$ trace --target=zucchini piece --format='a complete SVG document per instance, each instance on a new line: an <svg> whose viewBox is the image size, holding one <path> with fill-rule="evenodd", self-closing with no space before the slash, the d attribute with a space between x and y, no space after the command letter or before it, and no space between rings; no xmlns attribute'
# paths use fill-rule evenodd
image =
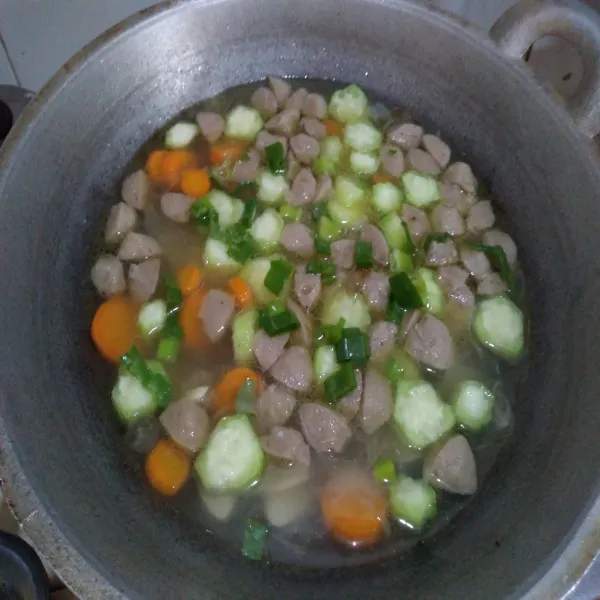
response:
<svg viewBox="0 0 600 600"><path fill-rule="evenodd" d="M371 203L372 205L378 213L384 215L390 212L394 212L400 209L404 200L402 192L399 187L390 182L376 183L372 188Z"/></svg>
<svg viewBox="0 0 600 600"><path fill-rule="evenodd" d="M359 204L350 208L336 201L332 200L327 203L328 211L333 221L341 225L346 229L350 229L356 224L360 222L365 216L364 204Z"/></svg>
<svg viewBox="0 0 600 600"><path fill-rule="evenodd" d="M445 306L445 296L440 286L437 281L436 275L433 270L426 268L421 268L417 270L415 284L421 296L424 305L428 311L435 315L439 316L443 315Z"/></svg>
<svg viewBox="0 0 600 600"><path fill-rule="evenodd" d="M199 128L196 124L188 122L179 122L170 128L165 135L165 146L170 149L184 148L189 145L199 132Z"/></svg>
<svg viewBox="0 0 600 600"><path fill-rule="evenodd" d="M225 129L225 135L233 139L253 141L262 129L264 124L261 116L259 112L253 108L239 105L233 108L228 114L226 118Z"/></svg>
<svg viewBox="0 0 600 600"><path fill-rule="evenodd" d="M242 491L257 481L263 471L264 455L258 438L246 414L239 414L222 418L212 432L205 447L195 461L195 468L201 480L204 489L210 492L227 493Z"/></svg>
<svg viewBox="0 0 600 600"><path fill-rule="evenodd" d="M375 152L381 147L383 139L382 132L368 122L358 122L345 125L344 140L345 144L354 150L362 153Z"/></svg>
<svg viewBox="0 0 600 600"><path fill-rule="evenodd" d="M242 201L233 198L223 191L217 190L212 190L205 197L218 216L218 223L221 228L227 228L239 221L243 212L244 207Z"/></svg>
<svg viewBox="0 0 600 600"><path fill-rule="evenodd" d="M352 123L362 119L368 114L368 100L361 88L354 84L343 89L335 91L331 97L328 109L329 114L332 118L341 123Z"/></svg>
<svg viewBox="0 0 600 600"><path fill-rule="evenodd" d="M371 153L355 152L350 153L350 167L353 172L359 175L366 176L373 175L378 170L380 163L380 159L378 155Z"/></svg>
<svg viewBox="0 0 600 600"><path fill-rule="evenodd" d="M396 212L390 212L379 221L379 226L390 248L394 250L407 249L407 238L401 217Z"/></svg>
<svg viewBox="0 0 600 600"><path fill-rule="evenodd" d="M401 475L390 483L389 492L390 503L392 514L404 524L414 529L421 529L427 521L434 517L436 513L436 494L434 489L423 481L418 481L406 476Z"/></svg>
<svg viewBox="0 0 600 600"><path fill-rule="evenodd" d="M289 191L289 185L284 175L280 174L274 174L264 169L257 177L258 190L257 193L257 198L261 201L267 204L278 204L282 202L287 191Z"/></svg>
<svg viewBox="0 0 600 600"><path fill-rule="evenodd" d="M288 204L284 204L279 207L279 213L286 223L297 222L301 220L302 216L302 208L299 206L293 206Z"/></svg>
<svg viewBox="0 0 600 600"><path fill-rule="evenodd" d="M494 397L491 391L485 386L477 381L472 380L462 381L454 394L451 402L458 422L465 427L473 431L477 431L488 425L492 420L494 404Z"/></svg>
<svg viewBox="0 0 600 600"><path fill-rule="evenodd" d="M361 293L351 294L340 288L332 291L324 301L322 312L322 323L325 325L336 325L342 319L344 319L344 326L348 328L356 327L365 331L371 323L371 318L366 301Z"/></svg>
<svg viewBox="0 0 600 600"><path fill-rule="evenodd" d="M397 249L390 252L390 269L392 273L406 272L408 273L412 271L414 267L412 258L409 254Z"/></svg>
<svg viewBox="0 0 600 600"><path fill-rule="evenodd" d="M250 229L250 234L260 248L264 251L272 251L279 243L280 237L285 225L284 221L280 214L273 209L267 209L255 220Z"/></svg>
<svg viewBox="0 0 600 600"><path fill-rule="evenodd" d="M400 380L397 385L394 413L394 421L410 445L422 449L434 443L453 428L455 424L455 418L452 408L441 400L431 384L422 380Z"/></svg>
<svg viewBox="0 0 600 600"><path fill-rule="evenodd" d="M481 343L497 355L507 359L517 359L524 352L524 318L520 309L510 300L504 296L498 296L481 301L477 304L473 324L474 332Z"/></svg>
<svg viewBox="0 0 600 600"><path fill-rule="evenodd" d="M318 237L323 240L329 241L333 241L339 238L342 234L343 230L339 224L335 222L330 218L326 216L322 216L319 220L318 227Z"/></svg>
<svg viewBox="0 0 600 600"><path fill-rule="evenodd" d="M407 202L419 208L422 208L441 199L440 198L437 181L434 177L417 173L413 171L408 171L401 176Z"/></svg>
<svg viewBox="0 0 600 600"><path fill-rule="evenodd" d="M252 289L253 295L258 305L264 305L274 302L277 298L265 287L264 282L265 278L271 267L271 258L258 258L248 262L244 267L240 275L245 279Z"/></svg>
<svg viewBox="0 0 600 600"><path fill-rule="evenodd" d="M392 356L386 361L384 368L384 374L393 384L401 380L421 380L421 375L420 370L416 362L408 353L403 350L396 350Z"/></svg>
<svg viewBox="0 0 600 600"><path fill-rule="evenodd" d="M334 188L334 200L345 207L350 208L356 207L358 205L363 205L366 195L365 187L357 180L348 176L339 176L335 179Z"/></svg>
<svg viewBox="0 0 600 600"><path fill-rule="evenodd" d="M315 172L319 174L329 174L331 175L335 173L341 161L344 148L342 142L338 137L333 136L329 136L320 141L320 150L319 155L315 162L314 167Z"/></svg>
<svg viewBox="0 0 600 600"><path fill-rule="evenodd" d="M167 306L164 300L158 299L144 304L140 310L137 321L138 328L143 337L147 339L160 332L165 325L167 316Z"/></svg>
<svg viewBox="0 0 600 600"><path fill-rule="evenodd" d="M253 345L254 338L258 328L258 311L254 309L239 312L235 317L232 324L232 341L235 361L239 364L245 364L250 363L254 360Z"/></svg>
<svg viewBox="0 0 600 600"><path fill-rule="evenodd" d="M337 372L340 367L337 361L334 347L331 345L322 345L316 349L314 357L314 370L316 379L320 385L331 375Z"/></svg>
<svg viewBox="0 0 600 600"><path fill-rule="evenodd" d="M111 395L114 407L122 421L127 424L143 416L150 416L155 414L159 407L157 398L147 389L132 375L122 368L120 368L117 380ZM165 373L161 365L155 361L148 361L149 367L154 371L159 371Z"/></svg>
<svg viewBox="0 0 600 600"><path fill-rule="evenodd" d="M205 243L204 258L204 263L209 269L223 273L233 273L237 271L241 268L240 264L229 256L227 246L222 242L213 238L208 238Z"/></svg>

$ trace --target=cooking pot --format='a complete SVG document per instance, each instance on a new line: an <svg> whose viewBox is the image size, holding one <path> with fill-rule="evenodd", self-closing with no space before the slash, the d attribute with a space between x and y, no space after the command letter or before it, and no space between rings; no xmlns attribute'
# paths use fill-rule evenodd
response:
<svg viewBox="0 0 600 600"><path fill-rule="evenodd" d="M0 168L0 236L1 294L0 395L2 478L27 534L67 583L85 599L192 599L333 600L404 598L465 600L583 598L580 578L592 568L599 541L600 407L600 168L585 135L599 130L600 30L598 15L581 4L527 0L508 13L492 31L501 48L449 16L403 0L190 0L156 7L111 30L63 67L28 109L4 145ZM528 283L531 337L528 377L518 391L516 439L478 495L443 532L385 565L319 572L250 563L148 493L139 475L124 468L121 431L109 402L111 372L94 351L88 334L93 308L88 272L94 230L116 194L127 163L150 134L184 108L229 87L273 74L357 82L384 100L393 101L440 130L443 137L465 155L490 189L518 242ZM536 37L550 33L566 37L581 46L585 70L582 89L565 110L544 93L517 60Z"/></svg>

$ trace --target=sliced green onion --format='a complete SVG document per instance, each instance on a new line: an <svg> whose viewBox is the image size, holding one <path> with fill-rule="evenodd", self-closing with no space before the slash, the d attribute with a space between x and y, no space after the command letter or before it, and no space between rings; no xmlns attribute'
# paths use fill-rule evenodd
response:
<svg viewBox="0 0 600 600"><path fill-rule="evenodd" d="M446 232L441 233L437 233L429 234L426 239L424 245L424 249L426 253L432 243L442 243L453 238L450 234Z"/></svg>
<svg viewBox="0 0 600 600"><path fill-rule="evenodd" d="M256 196L257 191L257 187L255 182L245 182L240 184L230 193L234 196L246 201L248 201Z"/></svg>
<svg viewBox="0 0 600 600"><path fill-rule="evenodd" d="M190 210L190 217L192 221L197 227L208 228L214 223L218 221L218 214L207 199L203 199L192 203Z"/></svg>
<svg viewBox="0 0 600 600"><path fill-rule="evenodd" d="M344 328L345 320L344 318L340 318L336 325L322 325L317 331L316 342L320 344L332 345L339 341L342 337Z"/></svg>
<svg viewBox="0 0 600 600"><path fill-rule="evenodd" d="M282 142L275 142L265 148L267 163L271 172L275 174L279 174L284 173L286 169L285 152Z"/></svg>
<svg viewBox="0 0 600 600"><path fill-rule="evenodd" d="M410 254L414 254L416 251L416 246L413 240L408 226L406 222L403 219L402 223L406 236L406 243L407 249Z"/></svg>
<svg viewBox="0 0 600 600"><path fill-rule="evenodd" d="M256 198L252 198L245 202L243 211L242 216L239 223L245 227L250 227L256 216L258 201Z"/></svg>
<svg viewBox="0 0 600 600"><path fill-rule="evenodd" d="M396 302L392 299L389 303L386 312L385 320L396 324L401 325L406 310Z"/></svg>
<svg viewBox="0 0 600 600"><path fill-rule="evenodd" d="M157 359L165 362L174 363L177 359L180 346L180 340L176 337L169 337L161 339L156 354Z"/></svg>
<svg viewBox="0 0 600 600"><path fill-rule="evenodd" d="M504 251L503 247L498 245L492 246L481 244L472 244L471 246L473 250L484 252L492 265L499 273L502 278L507 284L509 291L514 287L514 280L511 268Z"/></svg>
<svg viewBox="0 0 600 600"><path fill-rule="evenodd" d="M271 266L264 279L264 286L270 291L277 296L282 292L292 272L293 268L289 262L281 259L271 261Z"/></svg>
<svg viewBox="0 0 600 600"><path fill-rule="evenodd" d="M331 243L317 236L314 241L315 251L316 249L317 254L324 256L331 256Z"/></svg>
<svg viewBox="0 0 600 600"><path fill-rule="evenodd" d="M373 248L372 243L367 241L357 240L355 246L355 255L354 253L356 267L359 269L370 269L373 264Z"/></svg>
<svg viewBox="0 0 600 600"><path fill-rule="evenodd" d="M252 239L248 238L244 239L241 239L235 243L230 244L227 248L227 253L230 258L242 264L245 263L256 255L256 247Z"/></svg>
<svg viewBox="0 0 600 600"><path fill-rule="evenodd" d="M392 460L388 459L379 459L375 464L373 468L373 474L376 480L382 483L388 483L395 479L396 475L396 471L395 466Z"/></svg>
<svg viewBox="0 0 600 600"><path fill-rule="evenodd" d="M183 301L183 295L181 290L175 279L171 276L167 276L165 281L166 285L166 293L167 311L169 314L175 310L179 310Z"/></svg>
<svg viewBox="0 0 600 600"><path fill-rule="evenodd" d="M256 384L252 379L246 379L240 387L236 397L236 412L238 413L255 414Z"/></svg>
<svg viewBox="0 0 600 600"><path fill-rule="evenodd" d="M335 276L337 268L335 264L321 261L315 262L310 262L306 264L306 273L309 274L319 275L328 277Z"/></svg>
<svg viewBox="0 0 600 600"><path fill-rule="evenodd" d="M330 217L326 216L321 216L318 223L318 230L317 232L319 237L330 242L340 237L343 233L343 228L337 223L333 221Z"/></svg>
<svg viewBox="0 0 600 600"><path fill-rule="evenodd" d="M269 310L261 310L259 313L259 326L271 337L284 333L293 331L299 328L300 324L296 316L290 311L286 310L273 314L269 314Z"/></svg>
<svg viewBox="0 0 600 600"><path fill-rule="evenodd" d="M392 300L400 307L404 309L413 309L423 307L423 302L420 294L408 275L405 273L398 273L389 279Z"/></svg>
<svg viewBox="0 0 600 600"><path fill-rule="evenodd" d="M366 365L370 357L370 344L368 336L358 328L343 329L342 338L336 342L334 346L338 363L343 363L350 362L354 367Z"/></svg>
<svg viewBox="0 0 600 600"><path fill-rule="evenodd" d="M357 386L356 376L354 369L350 363L346 363L335 373L329 376L324 382L324 392L326 400L330 403L336 402L354 390Z"/></svg>
<svg viewBox="0 0 600 600"><path fill-rule="evenodd" d="M268 532L268 528L266 524L261 521L254 519L248 519L246 525L244 539L242 549L242 554L248 558L254 560L260 560L263 556L266 546L266 540Z"/></svg>

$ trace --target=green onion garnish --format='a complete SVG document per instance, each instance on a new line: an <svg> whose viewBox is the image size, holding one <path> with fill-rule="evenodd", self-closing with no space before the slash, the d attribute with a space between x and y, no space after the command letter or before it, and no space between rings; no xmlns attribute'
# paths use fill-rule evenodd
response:
<svg viewBox="0 0 600 600"><path fill-rule="evenodd" d="M284 173L286 169L285 150L281 142L275 142L265 148L267 163L271 172L277 174Z"/></svg>
<svg viewBox="0 0 600 600"><path fill-rule="evenodd" d="M316 340L318 344L327 344L332 345L341 339L343 332L345 320L341 317L336 325L322 325L317 331Z"/></svg>
<svg viewBox="0 0 600 600"><path fill-rule="evenodd" d="M335 373L329 376L324 382L324 393L326 400L330 403L334 403L336 402L354 390L357 386L356 376L353 368L350 363L346 363Z"/></svg>
<svg viewBox="0 0 600 600"><path fill-rule="evenodd" d="M239 222L242 226L246 227L250 227L254 220L256 215L258 203L257 198L253 198L245 202L243 211L242 216Z"/></svg>
<svg viewBox="0 0 600 600"><path fill-rule="evenodd" d="M481 244L472 244L471 247L474 250L484 252L492 265L499 273L502 278L508 286L509 292L514 286L514 280L511 268L505 253L503 247L498 245L492 246Z"/></svg>
<svg viewBox="0 0 600 600"><path fill-rule="evenodd" d="M403 219L402 221L402 225L406 235L406 239L408 250L410 254L414 254L416 251L416 246L412 238L409 228L407 224Z"/></svg>
<svg viewBox="0 0 600 600"><path fill-rule="evenodd" d="M343 330L341 339L336 342L334 346L337 361L340 363L350 362L353 366L362 366L366 364L370 357L370 344L368 336L358 328L349 328Z"/></svg>
<svg viewBox="0 0 600 600"><path fill-rule="evenodd" d="M176 337L164 337L159 343L157 351L157 359L165 362L174 363L177 359L180 346L180 340Z"/></svg>
<svg viewBox="0 0 600 600"><path fill-rule="evenodd" d="M325 240L320 237L316 237L314 241L315 249L316 253L323 256L331 256L331 243Z"/></svg>
<svg viewBox="0 0 600 600"><path fill-rule="evenodd" d="M321 261L317 262L310 262L306 264L306 273L310 274L326 276L335 276L337 268L336 270L336 264Z"/></svg>
<svg viewBox="0 0 600 600"><path fill-rule="evenodd" d="M359 269L370 269L373 264L373 247L371 242L357 240L355 246L355 251L354 255L356 267Z"/></svg>
<svg viewBox="0 0 600 600"><path fill-rule="evenodd" d="M287 222L296 222L300 220L302 216L302 211L301 207L297 206L293 206L288 204L284 204L279 207L279 213L283 219Z"/></svg>
<svg viewBox="0 0 600 600"><path fill-rule="evenodd" d="M413 309L423 307L423 302L420 294L408 275L405 273L398 273L389 279L390 284L391 296L392 301L400 308L405 309Z"/></svg>
<svg viewBox="0 0 600 600"><path fill-rule="evenodd" d="M152 393L161 407L167 406L171 398L172 392L170 381L166 375L151 368L149 364L144 359L134 345L121 359L122 366L126 370L139 381L142 386Z"/></svg>
<svg viewBox="0 0 600 600"><path fill-rule="evenodd" d="M242 554L248 558L254 560L260 560L265 552L268 529L267 525L261 521L254 519L248 519L246 525L244 539L242 549Z"/></svg>
<svg viewBox="0 0 600 600"><path fill-rule="evenodd" d="M314 207L312 213L314 219L318 221L321 217L328 216L328 210L326 202L321 201L317 203Z"/></svg>
<svg viewBox="0 0 600 600"><path fill-rule="evenodd" d="M190 210L190 217L192 221L197 227L208 228L214 223L218 221L218 215L208 200L203 199L192 203Z"/></svg>
<svg viewBox="0 0 600 600"><path fill-rule="evenodd" d="M424 245L424 249L426 253L429 249L430 245L433 243L442 243L453 238L448 232L444 232L442 233L437 233L429 234L426 239Z"/></svg>
<svg viewBox="0 0 600 600"><path fill-rule="evenodd" d="M293 268L289 262L281 259L271 261L270 268L265 277L264 282L264 286L270 291L277 296L282 292L292 272Z"/></svg>
<svg viewBox="0 0 600 600"><path fill-rule="evenodd" d="M285 333L290 332L300 327L300 324L296 316L291 311L286 310L273 314L269 314L269 309L259 311L259 325L270 337Z"/></svg>

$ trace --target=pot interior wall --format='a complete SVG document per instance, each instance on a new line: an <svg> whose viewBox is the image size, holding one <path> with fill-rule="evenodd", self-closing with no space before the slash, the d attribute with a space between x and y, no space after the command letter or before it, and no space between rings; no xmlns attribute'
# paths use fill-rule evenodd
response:
<svg viewBox="0 0 600 600"><path fill-rule="evenodd" d="M129 597L139 599L313 598L405 598L474 600L510 597L524 590L544 572L595 495L600 455L596 424L600 415L596 359L600 352L597 263L600 215L598 172L565 116L490 47L446 20L403 2L223 0L179 4L128 31L67 74L64 85L55 88L8 155L0 182L0 232L3 311L0 318L4 339L0 352L0 408L5 430L27 477L57 527L91 566ZM311 576L249 564L152 497L137 477L123 468L119 427L111 411L109 370L97 359L87 333L93 309L87 302L89 245L98 222L113 199L127 162L153 131L183 108L230 87L275 73L356 82L437 125L445 138L466 155L492 189L519 244L529 285L531 312L531 357L528 381L518 392L518 441L486 488L443 536L387 567Z"/></svg>

